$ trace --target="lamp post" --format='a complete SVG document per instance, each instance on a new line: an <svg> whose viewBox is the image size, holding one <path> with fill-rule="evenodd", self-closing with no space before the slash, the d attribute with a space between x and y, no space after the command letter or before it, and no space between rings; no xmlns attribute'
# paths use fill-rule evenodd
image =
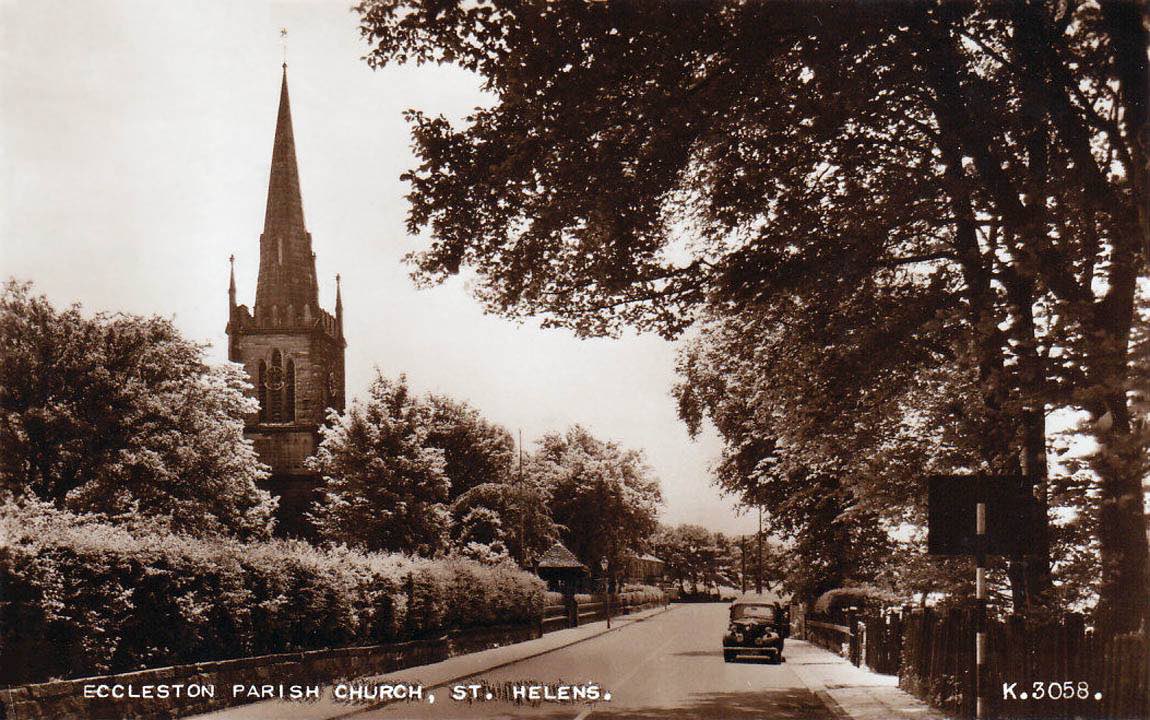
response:
<svg viewBox="0 0 1150 720"><path fill-rule="evenodd" d="M601 559L600 567L604 574L604 581L606 609L607 628L610 629L611 625L611 607L610 600L611 596L610 581L607 573L609 566L609 560L605 557Z"/></svg>

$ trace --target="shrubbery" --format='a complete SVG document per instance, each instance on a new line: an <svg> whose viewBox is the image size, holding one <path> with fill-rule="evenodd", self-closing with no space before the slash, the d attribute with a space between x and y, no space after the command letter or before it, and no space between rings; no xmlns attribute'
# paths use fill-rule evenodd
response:
<svg viewBox="0 0 1150 720"><path fill-rule="evenodd" d="M20 683L58 677L73 677L229 657L386 642L437 635L458 628L536 621L541 615L545 588L539 579L512 566L485 567L463 559L425 560L338 548L322 550L298 541L242 542L226 538L197 539L154 528L117 526L47 507L0 504L0 666L0 683Z"/></svg>

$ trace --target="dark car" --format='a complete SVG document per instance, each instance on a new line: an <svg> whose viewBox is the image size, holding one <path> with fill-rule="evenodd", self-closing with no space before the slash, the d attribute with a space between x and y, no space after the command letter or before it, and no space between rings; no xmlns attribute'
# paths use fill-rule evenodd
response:
<svg viewBox="0 0 1150 720"><path fill-rule="evenodd" d="M783 662L784 639L789 635L789 615L777 601L754 595L740 598L733 602L730 608L730 624L723 638L724 660L730 662L740 657L764 658L774 662Z"/></svg>

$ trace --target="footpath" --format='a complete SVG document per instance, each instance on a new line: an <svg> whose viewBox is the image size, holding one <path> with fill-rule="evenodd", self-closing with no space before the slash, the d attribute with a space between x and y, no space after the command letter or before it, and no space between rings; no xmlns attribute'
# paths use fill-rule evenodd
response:
<svg viewBox="0 0 1150 720"><path fill-rule="evenodd" d="M488 671L526 660L615 631L659 614L675 610L676 605L612 618L610 630L604 620L576 627L550 632L536 639L450 658L442 662L408 668L384 675L356 679L356 684L420 684L426 693L436 693L439 688ZM383 704L350 704L336 700L328 686L319 700L310 702L294 702L282 700L261 701L188 717L184 720L333 720L361 713Z"/></svg>
<svg viewBox="0 0 1150 720"><path fill-rule="evenodd" d="M852 720L902 720L913 718L921 720L947 720L948 716L899 688L897 676L878 674L866 668L857 667L838 655L807 642L789 639L786 643L786 666L838 716Z"/></svg>

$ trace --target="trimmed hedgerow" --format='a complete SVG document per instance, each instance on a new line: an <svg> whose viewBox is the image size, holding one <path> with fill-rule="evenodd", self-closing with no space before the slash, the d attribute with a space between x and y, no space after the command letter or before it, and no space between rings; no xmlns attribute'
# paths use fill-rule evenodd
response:
<svg viewBox="0 0 1150 720"><path fill-rule="evenodd" d="M628 584L618 596L620 604L624 606L634 606L658 602L665 602L665 594L663 590L655 586L634 584Z"/></svg>
<svg viewBox="0 0 1150 720"><path fill-rule="evenodd" d="M153 527L129 528L44 507L8 504L0 507L0 684L13 684L242 656L392 642L472 627L531 622L541 617L545 587L539 579L512 566L485 566L463 559L413 559L398 555L368 554L343 547L320 549L299 541L242 542L225 538L197 539Z"/></svg>

